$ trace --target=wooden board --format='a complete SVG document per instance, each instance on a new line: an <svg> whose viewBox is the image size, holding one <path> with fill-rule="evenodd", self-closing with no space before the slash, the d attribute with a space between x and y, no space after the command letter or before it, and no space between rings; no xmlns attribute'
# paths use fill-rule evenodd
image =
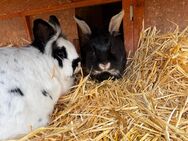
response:
<svg viewBox="0 0 188 141"><path fill-rule="evenodd" d="M75 10L73 9L66 9L68 10L63 10L56 12L52 12L49 14L41 14L34 16L21 17L17 17L9 19L4 20L0 20L0 27L1 25L0 32L0 46L8 44L21 45L25 45L29 44L32 38L32 23L34 19L39 18L40 18L48 20L50 14L51 15L56 15L60 21L60 22L63 32L71 42L76 42L73 40L78 39L77 32L76 24L73 19L74 13L75 15Z"/></svg>
<svg viewBox="0 0 188 141"><path fill-rule="evenodd" d="M1 20L0 21L0 46L7 45L7 44L22 45L28 44L27 37L27 35L25 31L25 27L23 26L24 24L24 19L20 17L17 17L13 19Z"/></svg>
<svg viewBox="0 0 188 141"><path fill-rule="evenodd" d="M127 50L127 51L131 51L131 52L136 50L137 48L139 37L140 32L142 27L142 22L144 18L144 0L123 0L122 3L125 12L124 23L124 34L125 46ZM132 7L133 17L129 17L132 15L130 15L131 9L130 11L132 5Z"/></svg>
<svg viewBox="0 0 188 141"><path fill-rule="evenodd" d="M74 15L68 12L71 15L66 15L62 16L63 11L67 9L72 9L80 7L90 6L102 4L112 3L117 2L121 2L121 0L48 0L48 2L45 0L25 0L27 1L19 0L2 0L4 1L0 1L0 19L3 20L11 18L20 17L22 23L18 22L13 26L22 27L26 30L18 30L23 33L23 38L26 40L30 41L32 39L31 24L33 20L37 17L42 17L40 18L46 17L51 14L56 13L55 15L59 12L59 17L57 18L63 19L67 22L64 22L65 26L63 27L69 39L77 45L78 43L77 31L75 30L76 26L73 22L69 23L69 22L74 20L70 17ZM137 44L141 27L141 23L143 16L144 4L143 6L144 0L122 0L122 4L125 11L124 25L124 29L125 45L126 49L132 51L136 49ZM134 6L134 10L135 14L134 21L130 20L130 9L129 9L131 4L135 5ZM9 40L14 38L13 37L10 33ZM5 25L10 26L11 22L9 22ZM11 33L11 30L7 31Z"/></svg>
<svg viewBox="0 0 188 141"><path fill-rule="evenodd" d="M176 25L172 23L176 23L179 27L181 29L186 28L184 27L188 26L188 1L186 0L145 0L145 23L146 27L151 26L155 26L159 29L160 29L162 33L167 32L170 30L175 30L173 29L177 26Z"/></svg>
<svg viewBox="0 0 188 141"><path fill-rule="evenodd" d="M142 24L144 19L144 12L145 0L133 0L134 10L134 17L133 22L134 20L133 27L133 46L134 46L133 50L135 51L138 47L138 41L140 37L140 32L142 28Z"/></svg>
<svg viewBox="0 0 188 141"><path fill-rule="evenodd" d="M110 3L120 1L122 0L47 0L49 1L43 0L24 0L26 1L20 0L3 0L1 1L0 2L0 18L9 18L19 16L24 16L35 15L50 12L59 10L75 8L80 7L93 5Z"/></svg>
<svg viewBox="0 0 188 141"><path fill-rule="evenodd" d="M72 18L74 13L70 11L75 9L73 8L88 6L94 5L105 4L120 1L122 0L47 0L49 1L43 0L28 0L22 1L24 0L4 0L0 1L0 2L0 25L5 28L3 28L1 34L9 34L8 39L6 35L2 38L0 40L4 44L10 44L10 42L17 45L24 44L24 43L19 40L16 39L20 37L19 34L20 34L24 35L22 37L26 45L32 38L32 22L34 18L39 17L44 18L42 17L47 17L47 15L52 15L50 14L58 15L58 18L63 19L63 29L68 38L77 46L79 46L78 44L78 40L76 26ZM15 22L14 20L18 17L19 17L20 21ZM12 26L12 23L14 23L14 27L12 28L8 28ZM24 30L20 30L20 28L24 28ZM12 34L13 28L14 30L14 34ZM66 10L70 10L67 13Z"/></svg>
<svg viewBox="0 0 188 141"><path fill-rule="evenodd" d="M132 51L134 49L133 42L133 21L134 20L130 19L130 7L132 4L132 0L123 0L122 3L123 8L125 13L123 21L124 35L124 41L125 47L127 51Z"/></svg>

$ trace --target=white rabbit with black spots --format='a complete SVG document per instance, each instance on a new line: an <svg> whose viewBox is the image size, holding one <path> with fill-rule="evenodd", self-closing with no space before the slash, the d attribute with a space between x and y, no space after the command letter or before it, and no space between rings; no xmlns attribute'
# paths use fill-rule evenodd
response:
<svg viewBox="0 0 188 141"><path fill-rule="evenodd" d="M37 19L34 21L33 28L34 40L31 45L24 47L17 48L13 47L6 47L0 48L0 117L0 140L11 139L27 133L32 129L35 129L39 127L46 126L49 121L49 115L51 114L58 99L61 95L66 93L70 89L74 82L74 74L79 70L80 66L80 60L75 48L72 43L65 39L61 31L60 25L58 19L54 16L50 16L49 23L41 19Z"/></svg>

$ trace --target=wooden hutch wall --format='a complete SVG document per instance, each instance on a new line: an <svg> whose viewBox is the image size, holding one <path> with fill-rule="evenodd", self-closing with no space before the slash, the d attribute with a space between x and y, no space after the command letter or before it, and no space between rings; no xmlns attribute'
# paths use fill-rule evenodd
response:
<svg viewBox="0 0 188 141"><path fill-rule="evenodd" d="M23 25L24 25L24 22L22 18L20 17L16 17L12 19L0 20L0 46L7 45L5 44L10 44L23 45L27 43L28 45L27 41L28 37L27 39L27 33L26 35L25 29Z"/></svg>
<svg viewBox="0 0 188 141"><path fill-rule="evenodd" d="M62 10L60 11L34 15L29 17L29 21L28 25L30 29L29 30L25 30L26 22L25 24L24 18L20 17L12 18L4 20L0 20L0 41L0 45L3 44L11 44L9 43L16 45L26 45L29 43L30 43L32 37L32 33L30 33L33 25L32 26L32 21L37 18L41 18L47 20L48 20L50 14L51 15L56 15L58 18L60 22L62 29L63 32L71 42L74 42L74 39L77 39L78 37L76 25L73 18L75 11L74 9L69 9L65 10Z"/></svg>
<svg viewBox="0 0 188 141"><path fill-rule="evenodd" d="M118 2L121 2L125 13L123 25L124 25L125 44L127 50L135 50L137 46L137 42L139 37L139 33L142 27L143 17L145 23L145 27L151 26L155 26L163 32L168 31L176 26L171 23L173 22L179 25L180 29L185 28L188 24L188 4L187 0L48 0L48 2L45 0L29 0L25 1L21 0L4 0L0 2L0 10L0 46L4 44L10 44L23 45L28 44L28 40L30 43L32 32L31 34L32 21L36 18L40 17L41 18L47 19L49 15L54 14L60 19L63 31L71 41L77 44L78 34L76 25L72 18L75 13L75 8L103 4ZM134 11L133 12L134 16L133 19L130 19L130 5L132 5Z"/></svg>
<svg viewBox="0 0 188 141"><path fill-rule="evenodd" d="M61 22L62 26L64 32L71 41L78 47L78 38L77 27L72 18L75 13L75 8L85 7L89 6L105 4L117 2L120 2L125 11L124 26L124 36L126 39L125 43L127 50L134 50L138 38L141 25L141 21L144 15L139 13L140 5L136 0L47 0L49 1L43 0L40 1L36 0L29 0L25 1L19 0L5 0L0 2L0 9L1 7L0 16L0 26L3 28L0 28L0 45L5 45L11 43L15 45L25 45L32 40L32 21L36 18L40 17L41 18L47 19L49 15L57 15ZM143 15L141 16L134 16L140 18L134 18L134 22L130 20L130 12L129 8L131 3L135 4L135 10L136 15ZM143 12L143 4L141 9ZM142 4L144 0L141 0Z"/></svg>
<svg viewBox="0 0 188 141"><path fill-rule="evenodd" d="M172 30L177 27L176 26L175 24L177 24L181 30L188 26L188 0L145 0L145 27L151 26L155 26L163 32L169 32L167 31Z"/></svg>
<svg viewBox="0 0 188 141"><path fill-rule="evenodd" d="M29 43L31 41L32 37L32 21L37 18L39 18L48 19L49 15L56 15L60 21L63 31L70 41L77 45L78 41L78 36L76 23L74 22L73 17L75 14L75 8L83 7L88 6L103 4L116 2L120 2L122 0L48 0L48 2L45 0L29 0L25 1L21 0L3 0L5 1L0 1L0 10L1 8L0 15L0 46L8 44L21 45L25 45Z"/></svg>

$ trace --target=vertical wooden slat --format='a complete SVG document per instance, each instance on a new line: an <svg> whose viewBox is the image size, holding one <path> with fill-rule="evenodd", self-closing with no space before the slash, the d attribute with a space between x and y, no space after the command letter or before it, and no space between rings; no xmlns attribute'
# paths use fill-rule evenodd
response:
<svg viewBox="0 0 188 141"><path fill-rule="evenodd" d="M133 28L134 26L133 31L133 38L134 36L133 41L134 50L136 50L138 46L138 42L140 34L140 32L142 28L142 22L144 18L144 1L146 0L133 0L134 10L134 23Z"/></svg>
<svg viewBox="0 0 188 141"><path fill-rule="evenodd" d="M123 21L124 35L125 47L127 51L132 51L134 50L133 41L133 22L130 18L130 5L132 4L132 0L122 0L122 6L124 10L125 13Z"/></svg>
<svg viewBox="0 0 188 141"><path fill-rule="evenodd" d="M30 16L25 16L24 19L24 25L25 29L24 27L27 37L27 40L30 41L32 40L32 36L31 23Z"/></svg>

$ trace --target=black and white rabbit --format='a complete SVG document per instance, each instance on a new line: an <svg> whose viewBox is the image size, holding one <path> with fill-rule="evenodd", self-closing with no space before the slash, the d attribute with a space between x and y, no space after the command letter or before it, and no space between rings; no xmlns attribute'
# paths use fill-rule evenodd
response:
<svg viewBox="0 0 188 141"><path fill-rule="evenodd" d="M111 18L109 25L108 31L106 32L101 31L94 29L96 30L91 30L87 23L86 22L75 17L74 16L75 20L82 32L81 43L80 43L81 56L82 64L86 74L90 73L91 77L100 81L102 81L109 78L110 77L116 78L120 78L122 75L124 71L126 63L126 54L123 41L121 35L120 37L119 29L124 15L124 11L122 10L121 12Z"/></svg>
<svg viewBox="0 0 188 141"><path fill-rule="evenodd" d="M72 43L67 40L63 37L58 19L54 16L50 16L49 23L41 19L37 19L34 21L33 28L34 40L30 46L17 48L13 47L6 47L0 48L0 117L0 140L8 139L17 137L23 134L28 133L31 129L35 129L39 127L47 125L49 121L49 116L52 112L57 101L59 97L70 89L73 84L74 80L73 74L79 70L80 60L79 62L79 57Z"/></svg>

